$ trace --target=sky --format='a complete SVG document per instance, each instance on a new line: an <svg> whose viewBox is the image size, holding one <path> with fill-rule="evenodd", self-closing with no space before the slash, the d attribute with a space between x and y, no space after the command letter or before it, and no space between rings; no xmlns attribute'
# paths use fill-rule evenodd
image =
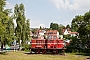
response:
<svg viewBox="0 0 90 60"><path fill-rule="evenodd" d="M10 8L10 9L14 10L15 3L16 4L18 4L23 3L25 7L25 15L27 19L30 19L30 27L33 28L39 28L41 26L42 27L46 27L44 28L49 27L50 27L50 23L53 23L51 22L61 24L65 26L69 24L71 24L72 19L77 15L82 15L90 10L90 0L7 0L7 4L6 8Z"/></svg>

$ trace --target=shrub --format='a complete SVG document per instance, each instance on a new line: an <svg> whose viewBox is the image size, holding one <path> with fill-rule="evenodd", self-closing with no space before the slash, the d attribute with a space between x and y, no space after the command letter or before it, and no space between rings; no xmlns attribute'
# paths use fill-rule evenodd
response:
<svg viewBox="0 0 90 60"><path fill-rule="evenodd" d="M24 51L30 51L30 45L29 44L25 44L24 49Z"/></svg>

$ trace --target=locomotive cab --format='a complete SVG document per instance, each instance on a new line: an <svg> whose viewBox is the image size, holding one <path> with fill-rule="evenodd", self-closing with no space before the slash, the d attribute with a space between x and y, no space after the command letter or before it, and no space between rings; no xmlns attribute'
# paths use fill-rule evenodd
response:
<svg viewBox="0 0 90 60"><path fill-rule="evenodd" d="M47 42L47 48L50 49L63 49L64 47L64 40L60 39L58 39L57 35L53 34L52 35L48 35Z"/></svg>

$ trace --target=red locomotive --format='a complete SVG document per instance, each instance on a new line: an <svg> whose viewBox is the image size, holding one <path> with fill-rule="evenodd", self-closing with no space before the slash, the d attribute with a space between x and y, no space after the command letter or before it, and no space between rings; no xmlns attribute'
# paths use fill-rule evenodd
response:
<svg viewBox="0 0 90 60"><path fill-rule="evenodd" d="M46 35L46 39L39 39L41 38L33 39L31 41L31 51L37 53L41 53L45 54L49 52L57 54L63 50L64 50L64 40L63 39L59 39L59 34L57 30L51 30L47 31L45 35Z"/></svg>

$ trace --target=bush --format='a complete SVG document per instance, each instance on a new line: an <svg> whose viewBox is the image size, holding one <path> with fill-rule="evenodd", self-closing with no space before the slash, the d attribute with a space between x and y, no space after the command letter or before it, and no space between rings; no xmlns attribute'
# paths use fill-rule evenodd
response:
<svg viewBox="0 0 90 60"><path fill-rule="evenodd" d="M24 47L24 51L30 51L30 45L28 44L27 43Z"/></svg>

